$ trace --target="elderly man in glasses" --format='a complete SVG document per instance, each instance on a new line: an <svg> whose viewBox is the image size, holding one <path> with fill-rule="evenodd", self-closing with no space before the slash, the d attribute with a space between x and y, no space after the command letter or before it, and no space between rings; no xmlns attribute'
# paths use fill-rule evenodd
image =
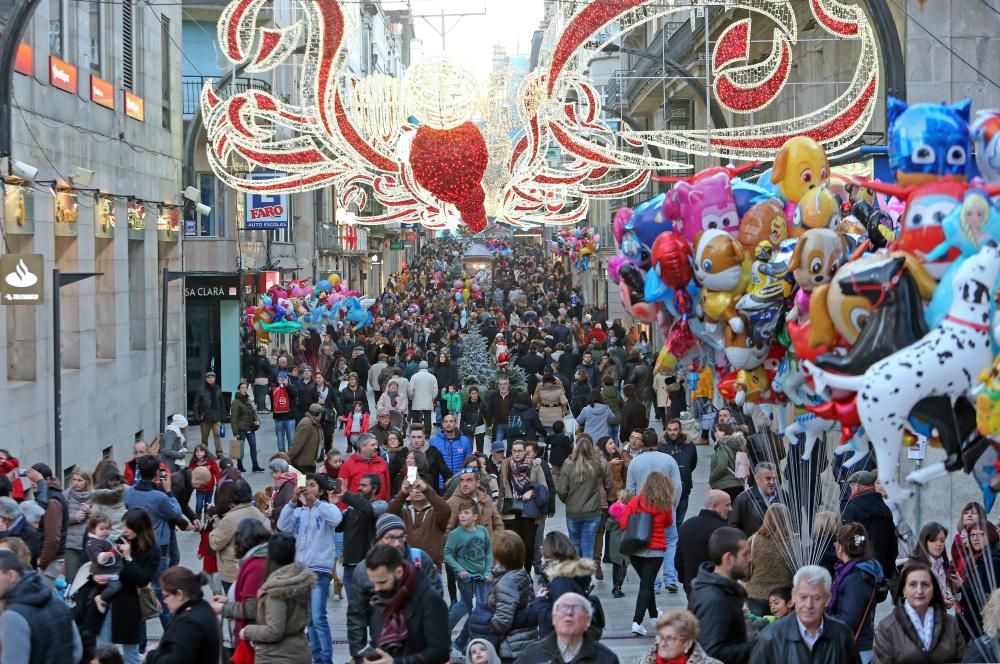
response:
<svg viewBox="0 0 1000 664"><path fill-rule="evenodd" d="M515 660L515 664L616 664L620 661L613 651L603 645L588 632L594 609L589 599L577 593L565 593L556 600L552 612L553 633L529 647Z"/></svg>

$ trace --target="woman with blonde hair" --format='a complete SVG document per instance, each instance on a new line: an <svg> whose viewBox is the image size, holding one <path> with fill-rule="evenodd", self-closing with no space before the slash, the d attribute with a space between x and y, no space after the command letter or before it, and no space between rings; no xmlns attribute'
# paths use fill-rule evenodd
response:
<svg viewBox="0 0 1000 664"><path fill-rule="evenodd" d="M759 616L765 616L770 613L768 597L771 589L782 586L791 586L795 570L791 563L791 544L792 530L790 513L787 506L779 503L772 503L765 513L763 522L759 530L749 538L748 543L751 553L751 561L748 578L743 582L748 596L747 607L753 613Z"/></svg>
<svg viewBox="0 0 1000 664"><path fill-rule="evenodd" d="M673 609L663 613L656 621L656 633L655 642L651 650L642 657L636 660L636 664L656 664L667 661L671 664L723 664L720 660L710 657L697 641L700 629L698 618L690 611L682 609Z"/></svg>
<svg viewBox="0 0 1000 664"><path fill-rule="evenodd" d="M987 664L1000 661L1000 589L996 589L991 594L982 611L983 634L969 643L962 661L971 664Z"/></svg>
<svg viewBox="0 0 1000 664"><path fill-rule="evenodd" d="M557 493L566 506L566 522L568 534L581 558L590 559L594 557L595 539L603 510L607 504L606 496L612 484L607 465L588 434L580 434L577 439L574 449L564 464L556 484Z"/></svg>
<svg viewBox="0 0 1000 664"><path fill-rule="evenodd" d="M836 532L841 523L839 515L832 511L820 511L815 514L812 531L813 535L810 553L810 558L818 565L826 569L833 577L836 564L838 559L835 549Z"/></svg>
<svg viewBox="0 0 1000 664"><path fill-rule="evenodd" d="M650 617L655 619L658 615L654 590L654 585L658 571L662 566L666 548L666 529L673 525L673 498L676 489L668 477L658 472L653 472L648 475L637 496L631 499L618 519L621 529L627 530L630 517L643 513L649 513L653 516L650 537L645 546L630 555L630 562L639 574L640 584L636 599L632 629L632 633L645 636L647 632L642 623L647 610Z"/></svg>
<svg viewBox="0 0 1000 664"><path fill-rule="evenodd" d="M92 510L92 500L93 482L90 473L84 470L77 469L72 473L68 489L65 493L67 504L67 525L65 531L65 578L71 583L75 577L80 565L80 560L83 550L83 541L86 534L87 522Z"/></svg>

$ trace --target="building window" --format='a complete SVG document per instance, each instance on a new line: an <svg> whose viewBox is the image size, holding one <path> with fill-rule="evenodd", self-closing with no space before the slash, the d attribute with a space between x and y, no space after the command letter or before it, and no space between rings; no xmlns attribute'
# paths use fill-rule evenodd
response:
<svg viewBox="0 0 1000 664"><path fill-rule="evenodd" d="M61 59L64 59L64 15L63 11L62 0L49 0L49 49L51 54Z"/></svg>
<svg viewBox="0 0 1000 664"><path fill-rule="evenodd" d="M161 24L161 68L162 104L163 113L162 118L162 127L169 131L171 127L171 89L172 85L171 62L171 51L170 18L161 14L160 20Z"/></svg>
<svg viewBox="0 0 1000 664"><path fill-rule="evenodd" d="M200 173L198 179L199 187L203 203L213 209L210 214L204 215L198 215L198 237L226 237L225 221L227 217L226 202L226 187L211 173Z"/></svg>
<svg viewBox="0 0 1000 664"><path fill-rule="evenodd" d="M123 0L122 5L122 66L123 84L125 88L131 91L135 91L134 81L135 65L134 32L135 25L133 13L133 6L131 0Z"/></svg>
<svg viewBox="0 0 1000 664"><path fill-rule="evenodd" d="M92 2L87 4L88 32L88 54L90 70L96 75L101 76L102 72L102 43L101 2Z"/></svg>

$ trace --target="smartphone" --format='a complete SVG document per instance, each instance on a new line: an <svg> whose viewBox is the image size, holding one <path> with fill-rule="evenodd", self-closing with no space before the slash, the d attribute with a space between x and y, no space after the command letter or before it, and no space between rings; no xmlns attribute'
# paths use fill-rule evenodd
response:
<svg viewBox="0 0 1000 664"><path fill-rule="evenodd" d="M343 493L343 480L339 479L333 479L333 489L334 493L338 494L338 495Z"/></svg>
<svg viewBox="0 0 1000 664"><path fill-rule="evenodd" d="M418 473L418 469L414 466L408 466L407 469L407 480L411 485L415 483L417 479Z"/></svg>
<svg viewBox="0 0 1000 664"><path fill-rule="evenodd" d="M366 660L373 661L379 659L379 656L375 649L370 646L367 646L358 653L358 657L360 657Z"/></svg>
<svg viewBox="0 0 1000 664"><path fill-rule="evenodd" d="M299 488L304 488L306 484L306 476L300 473L297 475L296 486Z"/></svg>
<svg viewBox="0 0 1000 664"><path fill-rule="evenodd" d="M27 476L27 469L20 468L16 468L14 472L16 478L23 478Z"/></svg>

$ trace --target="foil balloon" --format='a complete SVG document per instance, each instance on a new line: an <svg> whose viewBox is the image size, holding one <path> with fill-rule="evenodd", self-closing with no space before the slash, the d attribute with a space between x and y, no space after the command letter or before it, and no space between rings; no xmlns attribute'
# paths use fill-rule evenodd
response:
<svg viewBox="0 0 1000 664"><path fill-rule="evenodd" d="M660 194L636 207L625 228L634 232L635 237L644 247L648 251L656 239L662 232L673 229L673 225L663 213L663 202L666 194Z"/></svg>
<svg viewBox="0 0 1000 664"><path fill-rule="evenodd" d="M787 222L782 205L778 200L772 198L763 200L751 206L742 216L737 236L740 243L749 251L753 252L761 242L767 241L776 246L786 238L788 234Z"/></svg>
<svg viewBox="0 0 1000 664"><path fill-rule="evenodd" d="M624 307L635 317L643 322L652 323L656 321L657 313L656 303L647 302L644 297L644 278L638 268L630 263L626 263L619 268L620 281L619 286L619 291Z"/></svg>
<svg viewBox="0 0 1000 664"><path fill-rule="evenodd" d="M748 211L754 206L761 202L769 200L773 200L781 206L776 192L759 184L752 183L739 178L733 178L730 182L730 187L737 212L741 220Z"/></svg>
<svg viewBox="0 0 1000 664"><path fill-rule="evenodd" d="M979 110L970 130L976 153L976 164L982 177L990 184L1000 184L1000 110Z"/></svg>
<svg viewBox="0 0 1000 664"><path fill-rule="evenodd" d="M686 182L680 182L669 191L663 202L663 214L669 219L680 222L681 233L688 242L693 243L700 232L708 230L718 230L733 234L737 234L739 227L739 216L729 183L729 175L723 171L698 180L693 185Z"/></svg>
<svg viewBox="0 0 1000 664"><path fill-rule="evenodd" d="M896 174L897 183L901 185L918 185L944 177L964 180L971 162L971 147L969 129L971 100L966 99L952 105L944 104L916 104L911 106L891 95L887 100L887 113L889 124L889 166Z"/></svg>
<svg viewBox="0 0 1000 664"><path fill-rule="evenodd" d="M614 216L612 226L612 233L617 246L620 247L625 233L626 228L634 212L632 208L623 207L618 209Z"/></svg>
<svg viewBox="0 0 1000 664"><path fill-rule="evenodd" d="M667 232L662 234L657 238L652 247L652 267L650 272L660 281L667 286L675 290L683 289L691 280L693 276L691 265L692 256L690 246L679 233Z"/></svg>
<svg viewBox="0 0 1000 664"><path fill-rule="evenodd" d="M790 235L794 237L801 237L807 230L815 228L825 228L834 229L840 219L840 202L827 186L820 186L811 188L803 193L793 215L792 226Z"/></svg>
<svg viewBox="0 0 1000 664"><path fill-rule="evenodd" d="M830 175L829 163L824 149L814 140L806 136L795 136L784 143L776 155L771 174L771 181L789 203L798 203L807 191L826 182Z"/></svg>

